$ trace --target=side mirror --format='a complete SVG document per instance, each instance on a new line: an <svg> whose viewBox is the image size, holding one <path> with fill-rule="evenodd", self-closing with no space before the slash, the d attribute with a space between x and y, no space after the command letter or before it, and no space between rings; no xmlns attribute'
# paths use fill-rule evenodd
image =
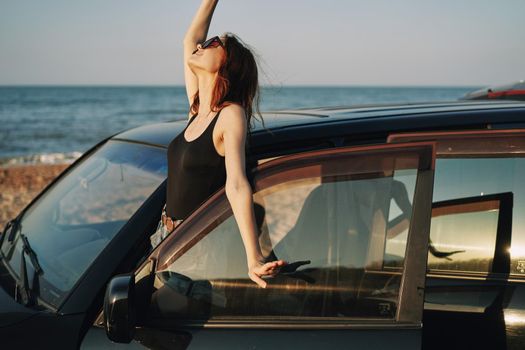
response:
<svg viewBox="0 0 525 350"><path fill-rule="evenodd" d="M104 325L107 336L111 340L118 343L130 343L134 336L136 315L135 304L135 278L134 274L122 274L116 276L111 279L107 286L105 295L103 313L104 311Z"/></svg>

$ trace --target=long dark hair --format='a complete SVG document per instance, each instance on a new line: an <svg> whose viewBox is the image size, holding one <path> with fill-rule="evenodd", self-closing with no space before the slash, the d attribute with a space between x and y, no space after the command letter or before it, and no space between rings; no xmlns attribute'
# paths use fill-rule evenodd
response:
<svg viewBox="0 0 525 350"><path fill-rule="evenodd" d="M257 64L252 50L236 34L227 32L222 35L226 37L225 48L226 53L219 69L215 85L212 93L211 110L217 111L230 104L237 103L244 107L246 115L248 127L248 134L251 135L252 126L253 106L259 116L265 129L264 121L259 109L260 93ZM194 96L190 111L194 114L198 113L199 103L200 105L198 89Z"/></svg>

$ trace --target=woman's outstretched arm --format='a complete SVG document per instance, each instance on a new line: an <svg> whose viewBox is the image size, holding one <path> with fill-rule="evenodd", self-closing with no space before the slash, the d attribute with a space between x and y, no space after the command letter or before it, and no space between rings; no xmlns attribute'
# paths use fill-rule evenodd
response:
<svg viewBox="0 0 525 350"><path fill-rule="evenodd" d="M187 63L188 59L196 48L197 43L199 43L205 40L208 32L213 13L218 2L218 0L203 0L192 21L184 37L183 43L184 51L184 72L186 89L190 107L192 103L194 95L198 89L198 81L196 75L192 72Z"/></svg>
<svg viewBox="0 0 525 350"><path fill-rule="evenodd" d="M236 104L232 104L223 108L221 113L226 125L228 125L223 134L224 147L225 151L226 179L226 194L229 201L242 237L247 257L248 271L249 277L260 286L265 288L267 283L260 277L264 275L275 275L278 271L280 267L286 264L285 260L280 260L264 263L264 260L259 243L256 223L253 205L253 194L245 173L245 143L247 128L247 123L244 108Z"/></svg>

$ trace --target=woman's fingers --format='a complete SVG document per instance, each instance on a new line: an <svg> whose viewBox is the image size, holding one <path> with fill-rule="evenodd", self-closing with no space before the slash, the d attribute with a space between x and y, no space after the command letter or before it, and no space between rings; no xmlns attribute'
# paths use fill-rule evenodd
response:
<svg viewBox="0 0 525 350"><path fill-rule="evenodd" d="M250 276L251 280L258 284L260 287L265 288L266 288L267 284L264 280L255 273L251 273Z"/></svg>
<svg viewBox="0 0 525 350"><path fill-rule="evenodd" d="M282 266L282 264L272 263L268 263L264 265L263 265L259 271L260 271L260 275L268 275L275 276L279 271Z"/></svg>
<svg viewBox="0 0 525 350"><path fill-rule="evenodd" d="M281 267L287 264L287 262L283 260L277 260L275 261L267 262L262 265L257 267L250 271L249 276L251 280L257 283L260 287L265 288L267 287L267 283L260 276L267 276L274 277L278 272Z"/></svg>
<svg viewBox="0 0 525 350"><path fill-rule="evenodd" d="M278 261L274 261L266 263L262 266L263 270L267 273L269 273L271 274L279 270L282 266L286 265L286 262L282 260L276 260Z"/></svg>
<svg viewBox="0 0 525 350"><path fill-rule="evenodd" d="M270 267L278 267L283 266L287 263L283 260L277 260L275 261L267 262L263 267L265 266Z"/></svg>

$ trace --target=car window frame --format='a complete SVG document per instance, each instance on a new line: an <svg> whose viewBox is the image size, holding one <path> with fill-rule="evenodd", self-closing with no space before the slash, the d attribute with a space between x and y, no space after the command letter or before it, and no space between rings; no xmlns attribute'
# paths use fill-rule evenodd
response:
<svg viewBox="0 0 525 350"><path fill-rule="evenodd" d="M385 152L389 154L404 151L415 151L419 153L418 172L413 202L414 206L409 234L404 262L404 270L400 286L398 307L395 319L381 319L373 320L359 319L356 323L348 322L349 318L343 318L335 320L326 318L321 321L289 320L285 322L272 322L273 326L300 328L308 327L335 328L371 327L376 328L395 326L413 328L420 328L422 324L425 278L426 278L426 248L428 243L435 158L436 142L410 142L394 145L384 144L364 146L348 146L303 152L276 158L258 165L252 171L252 187L255 192L262 188L262 180L270 174L289 165L291 161L299 161L303 159L312 159L319 156L337 154L349 154L366 156L372 152ZM223 187L210 197L198 208L169 236L152 252L149 258L157 262L156 267L162 269L187 251L191 241L209 233L207 229L217 219L223 219L232 215L231 208L225 194L225 188ZM237 327L265 327L269 325L258 322L256 316L253 322L220 321L200 323L189 323L185 326L229 327L233 324ZM141 271L142 266L135 271Z"/></svg>

